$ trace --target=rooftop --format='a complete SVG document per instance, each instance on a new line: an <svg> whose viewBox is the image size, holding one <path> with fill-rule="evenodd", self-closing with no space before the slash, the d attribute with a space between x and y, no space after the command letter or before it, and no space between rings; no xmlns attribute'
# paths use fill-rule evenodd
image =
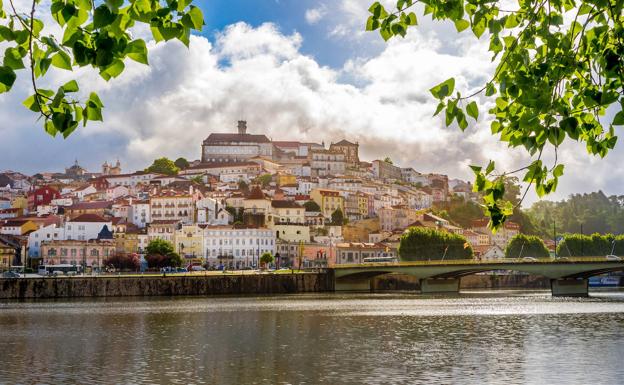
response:
<svg viewBox="0 0 624 385"><path fill-rule="evenodd" d="M96 214L83 214L73 219L69 220L69 222L97 222L106 223L111 222L111 220L103 218L103 217Z"/></svg>
<svg viewBox="0 0 624 385"><path fill-rule="evenodd" d="M203 143L204 145L211 144L219 144L240 143L270 143L270 141L265 135L261 134L257 135L255 134L245 134L223 133L212 133L205 139Z"/></svg>

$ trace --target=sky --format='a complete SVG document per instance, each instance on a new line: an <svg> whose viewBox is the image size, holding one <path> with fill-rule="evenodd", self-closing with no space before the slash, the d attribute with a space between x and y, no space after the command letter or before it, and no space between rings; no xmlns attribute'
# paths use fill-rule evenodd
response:
<svg viewBox="0 0 624 385"><path fill-rule="evenodd" d="M500 170L513 170L528 164L529 158L520 150L508 148L489 133L489 117L483 113L492 101L478 98L482 114L463 134L456 126L446 127L441 118L432 116L437 104L428 89L451 76L456 77L456 88L464 94L476 89L491 75L494 66L487 51L487 35L477 39L468 30L458 34L449 22L432 22L418 10L419 26L410 30L406 38L395 38L386 44L378 34L364 31L369 0L211 0L195 2L203 11L206 23L202 33L192 37L189 50L177 41L157 44L148 40L150 67L126 60L126 71L118 78L105 82L93 70L83 69L72 72L52 69L40 85L55 88L72 78L78 78L83 93L98 92L104 104L104 122L81 127L67 139L47 136L36 116L20 104L30 93L28 73L21 72L12 92L0 95L0 170L10 169L30 174L45 171L61 171L76 160L90 171L99 171L102 162L119 159L127 172L145 168L157 157L199 159L202 140L213 132L235 132L237 120L247 120L248 132L266 135L275 140L294 140L330 143L345 139L360 143L360 158L367 161L388 156L397 164L424 172L446 173L452 178L472 180L471 164L485 164L492 158ZM560 181L558 191L548 199L562 199L573 193L601 190L608 194L622 194L624 150L620 145L604 159L591 157L578 143L568 143L559 152L559 159L566 164L566 173ZM535 194L529 193L527 203L535 201ZM18 7L26 5L25 0L17 0ZM546 161L553 161L553 154L546 154ZM137 30L136 35L145 35L145 31Z"/></svg>

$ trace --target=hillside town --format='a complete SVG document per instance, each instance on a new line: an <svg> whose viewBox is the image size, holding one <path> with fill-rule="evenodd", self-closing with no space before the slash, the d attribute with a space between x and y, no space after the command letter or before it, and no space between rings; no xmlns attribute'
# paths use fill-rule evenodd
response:
<svg viewBox="0 0 624 385"><path fill-rule="evenodd" d="M35 267L39 265L72 264L92 269L99 269L110 256L122 254L143 255L148 244L157 238L170 242L187 265L201 265L207 268L248 269L258 267L260 255L268 252L275 256L277 266L305 268L364 262L373 258L396 258L401 235L410 227L424 227L464 235L477 257L484 259L501 258L508 241L519 233L519 225L509 221L495 235L488 229L486 220L475 220L471 226L465 228L434 214L436 207L443 207L454 195L473 202L479 200L470 183L439 174L422 172L394 164L389 158L366 161L360 159L358 144L344 139L328 144L270 140L266 135L249 133L246 121L239 121L236 133L211 133L201 144L201 159L190 162L175 173L160 173L147 169L124 174L120 160L104 162L99 172L88 171L76 161L62 172L54 173L43 172L30 176L13 171L0 172L0 270L16 265Z"/></svg>

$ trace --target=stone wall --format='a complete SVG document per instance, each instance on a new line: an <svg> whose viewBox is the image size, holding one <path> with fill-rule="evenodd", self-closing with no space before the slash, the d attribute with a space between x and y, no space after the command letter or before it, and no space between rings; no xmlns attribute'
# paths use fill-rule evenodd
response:
<svg viewBox="0 0 624 385"><path fill-rule="evenodd" d="M95 297L136 296L199 296L229 294L272 294L318 292L333 291L333 280L331 274L313 273L303 274L224 275L192 276L157 276L135 277L111 276L59 278L50 277L19 279L0 279L0 299Z"/></svg>

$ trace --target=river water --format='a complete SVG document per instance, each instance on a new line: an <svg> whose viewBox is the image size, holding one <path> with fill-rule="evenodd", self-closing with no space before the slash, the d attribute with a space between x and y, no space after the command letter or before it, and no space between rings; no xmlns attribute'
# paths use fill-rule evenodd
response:
<svg viewBox="0 0 624 385"><path fill-rule="evenodd" d="M601 292L584 299L552 298L549 292L482 291L442 297L408 294L332 294L252 297L115 299L0 303L0 384L130 384L389 384L624 384L624 292Z"/></svg>

